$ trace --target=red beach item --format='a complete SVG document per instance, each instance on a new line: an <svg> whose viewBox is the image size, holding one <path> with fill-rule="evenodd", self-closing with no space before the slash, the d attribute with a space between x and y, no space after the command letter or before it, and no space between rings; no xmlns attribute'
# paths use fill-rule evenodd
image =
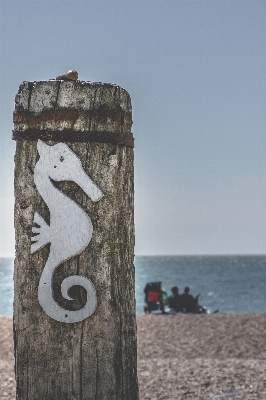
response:
<svg viewBox="0 0 266 400"><path fill-rule="evenodd" d="M151 291L149 292L148 293L148 302L158 302L159 300L159 293L157 292Z"/></svg>

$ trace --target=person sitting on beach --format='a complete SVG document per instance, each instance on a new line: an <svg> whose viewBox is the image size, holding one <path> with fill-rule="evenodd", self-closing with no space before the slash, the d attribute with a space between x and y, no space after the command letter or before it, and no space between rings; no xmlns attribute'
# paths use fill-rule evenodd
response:
<svg viewBox="0 0 266 400"><path fill-rule="evenodd" d="M200 295L201 294L197 294L195 297L195 298L191 295L189 294L190 290L190 288L185 286L184 293L180 296L181 308L183 312L192 313L196 311L198 303L198 299Z"/></svg>
<svg viewBox="0 0 266 400"><path fill-rule="evenodd" d="M175 286L171 288L172 294L169 296L168 300L169 308L177 312L178 312L182 311L180 299L180 296L178 292L178 288L179 287Z"/></svg>

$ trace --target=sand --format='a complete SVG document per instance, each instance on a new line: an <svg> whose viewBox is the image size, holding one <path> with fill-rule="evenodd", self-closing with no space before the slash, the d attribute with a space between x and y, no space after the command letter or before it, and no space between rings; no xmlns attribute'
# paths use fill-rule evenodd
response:
<svg viewBox="0 0 266 400"><path fill-rule="evenodd" d="M138 373L140 393L140 400L145 399L173 400L180 399L240 399L247 400L255 399L266 400L266 313L250 313L246 314L181 315L137 315L138 331ZM15 380L13 372L14 367L12 337L12 317L0 317L0 399L15 399Z"/></svg>

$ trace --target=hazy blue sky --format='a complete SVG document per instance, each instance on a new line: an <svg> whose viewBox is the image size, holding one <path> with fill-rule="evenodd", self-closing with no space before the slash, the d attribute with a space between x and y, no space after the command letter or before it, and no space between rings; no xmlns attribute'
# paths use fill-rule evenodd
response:
<svg viewBox="0 0 266 400"><path fill-rule="evenodd" d="M14 255L13 208L13 160L15 144L11 139L14 98L20 83L25 80L46 80L70 69L77 69L81 80L99 81L116 83L128 91L132 99L134 124L132 128L136 140L135 155L135 196L136 254L266 254L266 4L265 0L177 1L166 0L150 1L66 1L26 1L0 0L1 20L1 183L1 242L0 255Z"/></svg>

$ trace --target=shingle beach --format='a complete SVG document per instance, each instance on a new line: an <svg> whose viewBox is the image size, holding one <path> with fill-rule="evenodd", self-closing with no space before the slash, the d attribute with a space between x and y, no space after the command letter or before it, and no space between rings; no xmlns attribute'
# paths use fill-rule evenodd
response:
<svg viewBox="0 0 266 400"><path fill-rule="evenodd" d="M181 315L137 315L138 333L138 373L140 393L140 400L145 399L157 400L196 399L206 400L211 399L240 399L247 400L255 399L266 400L266 313L248 313L244 314ZM15 387L12 330L12 316L0 316L0 399L15 399Z"/></svg>

